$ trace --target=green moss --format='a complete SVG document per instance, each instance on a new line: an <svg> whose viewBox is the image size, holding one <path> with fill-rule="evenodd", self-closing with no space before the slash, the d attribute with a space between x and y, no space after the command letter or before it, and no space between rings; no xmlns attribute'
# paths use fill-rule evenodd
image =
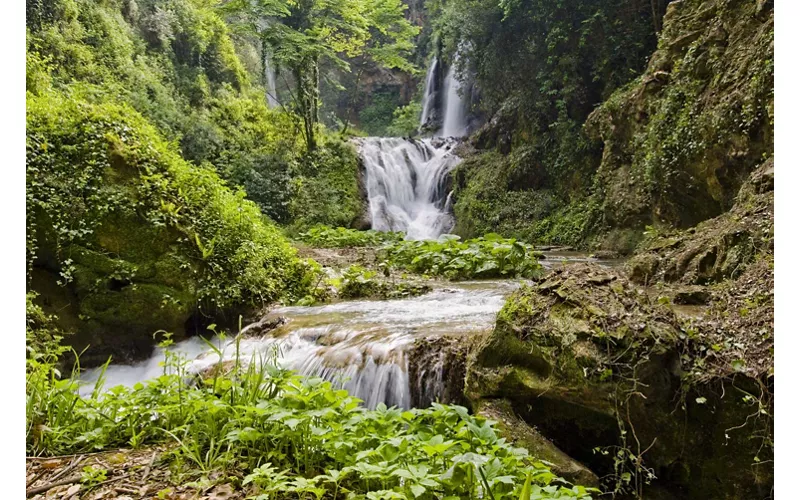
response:
<svg viewBox="0 0 800 500"><path fill-rule="evenodd" d="M232 191L212 169L192 166L183 160L138 113L126 106L80 102L53 92L39 96L28 95L27 207L29 266L43 266L59 274L61 283L69 286L80 300L79 312L90 334L124 330L149 336L156 328L175 329L178 334L196 306L209 315L280 300L295 300L307 294L311 287L311 269L296 257L296 252L242 191Z"/></svg>
<svg viewBox="0 0 800 500"><path fill-rule="evenodd" d="M771 7L756 17L752 1L740 0L711 5L700 0L670 4L658 47L642 79L621 89L590 116L586 126L606 143L598 178L606 218L612 227L641 226L661 221L687 228L730 209L740 185L773 148L773 15Z"/></svg>
<svg viewBox="0 0 800 500"><path fill-rule="evenodd" d="M570 184L571 176L548 169L536 148L522 147L507 155L491 152L469 156L454 170L454 210L456 221L455 233L465 237L472 237L491 232L540 244L556 245L585 246L592 235L597 231L599 206L593 197L587 197L586 192ZM576 195L571 202L568 192L575 188Z"/></svg>

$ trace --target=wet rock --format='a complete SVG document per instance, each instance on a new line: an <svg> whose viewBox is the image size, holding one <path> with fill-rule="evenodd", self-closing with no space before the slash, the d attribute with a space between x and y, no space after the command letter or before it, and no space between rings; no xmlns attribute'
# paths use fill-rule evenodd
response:
<svg viewBox="0 0 800 500"><path fill-rule="evenodd" d="M277 328L287 323L287 319L284 317L272 317L266 316L261 319L249 325L242 329L242 334L249 336L264 336Z"/></svg>
<svg viewBox="0 0 800 500"><path fill-rule="evenodd" d="M466 360L469 344L469 340L462 337L431 337L417 340L407 354L412 407L421 408L428 407L433 402L466 405L467 401L464 395L464 385L466 370Z"/></svg>
<svg viewBox="0 0 800 500"><path fill-rule="evenodd" d="M584 465L571 458L535 429L515 414L509 402L505 400L483 400L475 409L475 413L488 419L496 421L504 436L508 437L514 445L528 450L532 457L549 462L552 472L563 478L576 484L595 487L600 485L598 477Z"/></svg>

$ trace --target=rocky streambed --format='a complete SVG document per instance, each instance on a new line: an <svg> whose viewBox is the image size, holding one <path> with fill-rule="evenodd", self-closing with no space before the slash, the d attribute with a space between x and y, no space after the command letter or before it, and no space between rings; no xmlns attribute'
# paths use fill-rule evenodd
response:
<svg viewBox="0 0 800 500"><path fill-rule="evenodd" d="M692 230L661 235L644 245L644 251L629 261L589 259L584 253L550 250L541 261L547 270L539 279L432 283L432 291L419 297L389 300L352 300L317 306L279 308L244 330L239 352L249 359L274 359L305 374L321 376L348 389L372 408L380 403L419 408L436 401L465 405L500 424L508 438L551 464L554 472L576 483L599 486L622 497L755 499L769 497L772 488L773 298L771 169L767 163L743 189L735 209ZM191 356L190 369L199 372L233 356L233 345L221 343L222 359L194 339L175 347ZM149 362L134 366L110 366L106 373L107 384L131 383L153 375L164 352L159 352ZM331 263L363 262L364 255L344 255L328 250ZM87 382L98 374L88 372Z"/></svg>

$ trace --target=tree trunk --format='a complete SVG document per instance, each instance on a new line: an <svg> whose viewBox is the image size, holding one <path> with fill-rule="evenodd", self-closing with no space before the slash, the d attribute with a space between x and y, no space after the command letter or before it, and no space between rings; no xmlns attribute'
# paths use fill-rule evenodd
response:
<svg viewBox="0 0 800 500"><path fill-rule="evenodd" d="M312 57L306 57L295 70L295 76L297 83L297 101L304 125L304 133L308 152L316 149L316 126L319 120L319 71L317 59Z"/></svg>

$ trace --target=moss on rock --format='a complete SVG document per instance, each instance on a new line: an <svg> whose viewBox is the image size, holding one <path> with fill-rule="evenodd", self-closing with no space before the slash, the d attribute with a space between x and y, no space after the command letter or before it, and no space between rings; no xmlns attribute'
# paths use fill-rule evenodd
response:
<svg viewBox="0 0 800 500"><path fill-rule="evenodd" d="M734 206L730 211L687 230L672 234L653 237L643 242L636 254L627 265L628 274L635 282L642 283L661 281L700 284L716 283L739 276L759 254L770 252L774 244L774 197L773 193L774 163L771 158L754 171L740 190Z"/></svg>
<svg viewBox="0 0 800 500"><path fill-rule="evenodd" d="M590 134L603 140L604 148L596 185L603 204L604 221L611 227L642 227L647 224L662 223L687 227L720 214L732 206L739 187L772 150L774 106L773 83L773 11L771 1L760 6L749 0L725 1L684 0L669 3L658 45L643 76L617 92L589 117L586 126Z"/></svg>
<svg viewBox="0 0 800 500"><path fill-rule="evenodd" d="M186 326L192 316L216 317L227 316L280 299L297 300L311 289L313 272L277 230L241 192L231 190L212 169L188 165L141 116L125 105L86 103L54 93L28 97L27 205L29 274L39 276L28 285L41 293L41 304L70 302L74 306L58 314L64 323L79 334L70 339L79 351L89 345L86 362L102 362L109 353L129 360L149 356L155 330L170 330L178 339L187 334ZM56 290L55 283L67 288L65 295Z"/></svg>
<svg viewBox="0 0 800 500"><path fill-rule="evenodd" d="M621 461L609 460L591 450L627 450L631 457L643 456L644 466L659 479L655 483L678 497L699 498L712 487L723 498L751 498L768 490L771 468L754 469L752 456L771 457L770 447L750 437L763 435L770 421L767 417L755 423L749 416L759 404L766 404L757 381L763 370L737 374L736 363L711 370L715 358L709 358L711 333L721 325L717 322L684 324L667 305L654 302L619 271L582 264L555 271L513 294L499 314L495 329L483 338L469 354L465 391L475 408L502 399L518 416L571 457L589 466L596 474L622 478L623 471L645 473L626 457ZM739 335L737 327L731 324L727 333ZM742 399L737 386L753 396ZM625 486L624 479L607 487Z"/></svg>

